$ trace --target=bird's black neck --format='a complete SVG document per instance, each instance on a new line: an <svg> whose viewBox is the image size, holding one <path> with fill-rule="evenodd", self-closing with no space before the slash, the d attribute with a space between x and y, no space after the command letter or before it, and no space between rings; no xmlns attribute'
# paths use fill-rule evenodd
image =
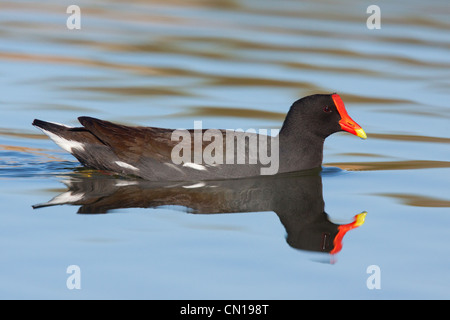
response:
<svg viewBox="0 0 450 320"><path fill-rule="evenodd" d="M279 143L280 155L279 153L280 165L279 172L289 172L320 167L322 164L323 156L324 138L318 136L312 132L297 130L290 130L291 128L283 126L279 135Z"/></svg>

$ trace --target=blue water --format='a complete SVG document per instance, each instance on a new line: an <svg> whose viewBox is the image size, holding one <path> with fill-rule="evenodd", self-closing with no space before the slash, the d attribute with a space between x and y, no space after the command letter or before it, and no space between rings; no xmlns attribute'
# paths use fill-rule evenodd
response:
<svg viewBox="0 0 450 320"><path fill-rule="evenodd" d="M447 1L411 2L404 5L381 0L381 30L368 30L366 24L368 3L349 0L337 6L324 1L302 3L247 0L243 1L221 1L221 6L196 2L185 4L164 1L115 3L104 1L78 3L82 11L81 30L66 29L66 2L3 1L0 13L0 271L0 299L312 299L450 299L449 252L447 241L449 226L450 155L448 127L450 116L450 44ZM43 204L67 192L70 182L111 183L121 192L133 190L134 181L82 169L77 161L30 125L34 118L75 125L77 116L86 115L127 124L179 128L193 127L194 120L203 120L203 128L279 128L291 103L304 95L326 92L339 92L351 116L367 131L368 139L364 141L343 132L326 139L323 170L319 177L327 219L336 226L351 223L356 214L367 212L364 224L345 233L342 250L335 255L296 248L289 244L286 227L270 206L264 208L264 199L276 196L276 189L266 197L249 199L261 204L257 211L198 215L178 202L162 204L156 208L114 208L106 214L78 213L82 205L64 204L34 209L32 205ZM79 265L81 289L67 288L68 266ZM369 289L367 267L378 265L380 289ZM100 187L91 192L92 197L105 190ZM98 199L117 199L103 194ZM298 199L292 195L293 210Z"/></svg>

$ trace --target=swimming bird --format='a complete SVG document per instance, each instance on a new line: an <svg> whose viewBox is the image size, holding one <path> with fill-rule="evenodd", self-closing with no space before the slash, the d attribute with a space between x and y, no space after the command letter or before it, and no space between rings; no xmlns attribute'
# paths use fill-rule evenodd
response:
<svg viewBox="0 0 450 320"><path fill-rule="evenodd" d="M89 117L78 117L82 127L71 127L56 123L35 119L32 124L39 128L63 149L72 154L83 165L94 169L110 171L118 174L134 176L153 181L181 181L231 179L304 170L321 167L323 159L323 149L325 138L336 132L346 131L366 140L366 133L348 114L341 98L337 93L309 95L294 102L288 112L279 133L271 136L255 131L242 131L207 129L197 129L185 130L150 127L137 127L127 126Z"/></svg>

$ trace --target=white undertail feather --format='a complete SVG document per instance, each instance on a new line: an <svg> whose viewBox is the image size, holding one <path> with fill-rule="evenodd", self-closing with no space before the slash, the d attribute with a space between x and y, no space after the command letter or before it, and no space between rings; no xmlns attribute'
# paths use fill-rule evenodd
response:
<svg viewBox="0 0 450 320"><path fill-rule="evenodd" d="M57 196L47 203L49 205L57 205L70 203L74 203L78 201L83 199L85 195L84 193L74 193L71 191L69 191L64 193Z"/></svg>
<svg viewBox="0 0 450 320"><path fill-rule="evenodd" d="M41 128L40 128L43 132L59 146L66 151L70 153L72 153L74 149L80 150L81 151L85 151L84 144L80 142L72 140L68 140L61 137L53 133L48 131Z"/></svg>

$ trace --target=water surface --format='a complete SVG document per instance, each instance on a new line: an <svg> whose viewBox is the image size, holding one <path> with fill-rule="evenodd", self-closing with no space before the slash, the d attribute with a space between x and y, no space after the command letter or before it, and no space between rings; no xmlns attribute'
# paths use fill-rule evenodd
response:
<svg viewBox="0 0 450 320"><path fill-rule="evenodd" d="M2 1L0 13L0 188L1 298L48 298L255 299L352 298L365 299L449 299L449 252L446 239L449 223L450 150L448 128L450 116L450 43L447 1L410 1L404 5L381 0L381 30L369 30L366 26L368 2L348 0L338 5L330 1L193 1L155 1L116 1L78 2L82 12L81 30L68 30L66 25L68 1ZM191 188L195 183L173 186L151 185L81 168L74 158L63 151L30 125L34 117L75 126L77 116L91 116L127 124L191 129L195 120L203 120L203 128L279 128L292 102L306 94L339 92L351 116L368 132L367 141L342 132L326 139L323 171L286 177L276 181L249 181L236 185L224 182ZM366 212L364 224L350 230L343 237L341 250L332 256L330 241L340 225L352 224L356 215ZM68 265L80 266L82 290L69 290L66 285ZM369 265L381 267L381 289L369 290L366 284ZM32 208L50 202L51 206Z"/></svg>

